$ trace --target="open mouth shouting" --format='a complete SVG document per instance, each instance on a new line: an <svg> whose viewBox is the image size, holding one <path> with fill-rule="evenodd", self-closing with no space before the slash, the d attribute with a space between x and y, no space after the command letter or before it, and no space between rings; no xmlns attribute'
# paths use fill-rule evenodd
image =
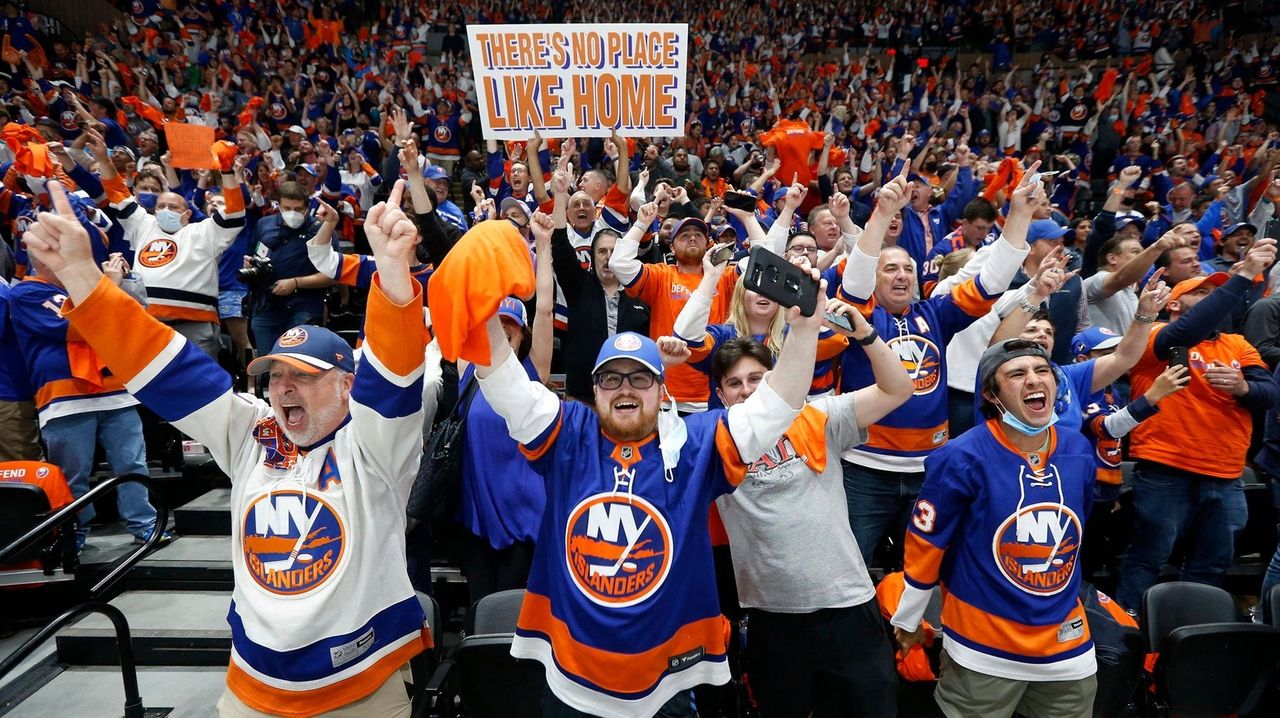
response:
<svg viewBox="0 0 1280 718"><path fill-rule="evenodd" d="M1026 407L1032 414L1037 415L1044 413L1048 406L1047 395L1044 391L1036 391L1026 394L1023 398L1023 402Z"/></svg>
<svg viewBox="0 0 1280 718"><path fill-rule="evenodd" d="M284 428L291 432L300 432L305 425L307 417L306 410L296 403L286 403L282 402L280 406L282 414Z"/></svg>

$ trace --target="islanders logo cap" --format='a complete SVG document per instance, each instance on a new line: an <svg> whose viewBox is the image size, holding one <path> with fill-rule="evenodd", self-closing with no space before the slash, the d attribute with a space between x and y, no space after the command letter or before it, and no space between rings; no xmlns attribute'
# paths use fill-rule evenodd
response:
<svg viewBox="0 0 1280 718"><path fill-rule="evenodd" d="M506 297L501 302L499 306L498 313L499 317L506 317L511 319L517 323L522 328L527 326L527 317L525 305L520 301L512 297Z"/></svg>
<svg viewBox="0 0 1280 718"><path fill-rule="evenodd" d="M664 367L659 349L653 340L645 336L632 332L623 332L606 341L598 354L592 373L596 373L608 362L618 359L631 359L641 364L661 378L665 376Z"/></svg>
<svg viewBox="0 0 1280 718"><path fill-rule="evenodd" d="M1112 348L1118 345L1122 337L1106 327L1092 327L1075 335L1072 342L1072 349L1075 355L1088 355L1090 352Z"/></svg>
<svg viewBox="0 0 1280 718"><path fill-rule="evenodd" d="M280 361L308 373L319 373L336 367L347 372L355 372L353 352L347 342L330 330L312 325L300 325L285 332L275 343L270 353L254 359L247 368L248 373L257 375L269 371L273 361Z"/></svg>

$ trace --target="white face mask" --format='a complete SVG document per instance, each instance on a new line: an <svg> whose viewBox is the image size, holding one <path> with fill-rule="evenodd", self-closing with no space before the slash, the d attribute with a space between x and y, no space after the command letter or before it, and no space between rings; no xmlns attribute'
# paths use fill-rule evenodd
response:
<svg viewBox="0 0 1280 718"><path fill-rule="evenodd" d="M155 216L158 224L163 231L170 234L175 233L182 228L182 214L166 208L157 211Z"/></svg>
<svg viewBox="0 0 1280 718"><path fill-rule="evenodd" d="M293 211L281 211L282 220L288 228L296 229L302 226L307 215L303 212Z"/></svg>
<svg viewBox="0 0 1280 718"><path fill-rule="evenodd" d="M664 474L667 481L671 483L674 479L674 472L678 464L681 451L687 440L687 428L683 420L678 414L676 402L663 385L664 400L658 418L659 445L664 461Z"/></svg>

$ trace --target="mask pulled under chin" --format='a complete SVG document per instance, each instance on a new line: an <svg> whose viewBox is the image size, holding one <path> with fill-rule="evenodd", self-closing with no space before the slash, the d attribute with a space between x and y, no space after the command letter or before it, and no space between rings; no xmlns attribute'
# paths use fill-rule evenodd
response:
<svg viewBox="0 0 1280 718"><path fill-rule="evenodd" d="M665 478L669 482L674 482L674 472L678 464L681 451L687 440L687 428L684 421L678 414L676 402L664 386L663 388L664 400L658 416L658 423L659 445L663 457Z"/></svg>
<svg viewBox="0 0 1280 718"><path fill-rule="evenodd" d="M1056 410L1052 411L1049 421L1042 427L1033 427L1012 414L1013 413L1000 406L1002 415L1002 422L1006 425L1023 434L1030 436L1037 436L1044 433L1051 427L1057 423L1059 419L1059 415Z"/></svg>

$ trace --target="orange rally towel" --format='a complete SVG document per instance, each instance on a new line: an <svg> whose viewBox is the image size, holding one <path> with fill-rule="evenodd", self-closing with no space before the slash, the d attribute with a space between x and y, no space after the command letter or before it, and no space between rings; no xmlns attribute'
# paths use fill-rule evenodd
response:
<svg viewBox="0 0 1280 718"><path fill-rule="evenodd" d="M485 322L496 313L502 299L510 295L525 299L533 295L535 284L533 267L528 247L513 224L506 219L482 221L466 233L451 250L432 275L428 284L428 305L431 309L433 329L444 359L455 362L459 357L474 363L489 364L490 354Z"/></svg>
<svg viewBox="0 0 1280 718"><path fill-rule="evenodd" d="M930 664L924 646L932 646L936 640L937 630L926 621L922 621L922 625L925 629L925 643L913 646L907 654L903 655L900 649L895 646L895 658L897 670L902 677L909 681L932 681L937 679ZM905 588L905 580L903 572L894 572L885 575L876 588L877 599L882 617L888 622L896 612Z"/></svg>

